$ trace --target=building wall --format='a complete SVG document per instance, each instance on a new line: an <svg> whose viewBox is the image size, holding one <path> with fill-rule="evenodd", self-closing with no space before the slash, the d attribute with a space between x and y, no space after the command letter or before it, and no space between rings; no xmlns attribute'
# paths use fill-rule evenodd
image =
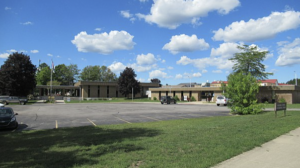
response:
<svg viewBox="0 0 300 168"><path fill-rule="evenodd" d="M295 91L293 94L293 103L300 103L300 91Z"/></svg>
<svg viewBox="0 0 300 168"><path fill-rule="evenodd" d="M281 98L284 98L287 103L288 104L292 104L293 102L293 95L291 91L276 91L276 102L279 102Z"/></svg>
<svg viewBox="0 0 300 168"><path fill-rule="evenodd" d="M116 94L116 89L117 91L116 86L110 86L109 89L109 97L117 97Z"/></svg>
<svg viewBox="0 0 300 168"><path fill-rule="evenodd" d="M90 96L88 97L98 97L98 86L93 85L91 86L90 87Z"/></svg>
<svg viewBox="0 0 300 168"><path fill-rule="evenodd" d="M81 94L82 92L82 97L88 97L88 86L86 85L84 86L82 86L82 91Z"/></svg>

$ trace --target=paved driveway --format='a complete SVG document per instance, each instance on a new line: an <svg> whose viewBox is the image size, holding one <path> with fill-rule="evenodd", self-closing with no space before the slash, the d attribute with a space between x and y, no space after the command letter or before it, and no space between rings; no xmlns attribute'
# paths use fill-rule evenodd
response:
<svg viewBox="0 0 300 168"><path fill-rule="evenodd" d="M227 107L218 107L214 105L192 104L178 104L162 105L159 103L89 103L82 103L80 104L38 104L21 106L21 105L10 106L20 115L16 116L19 123L19 128L14 131L45 129L52 129L66 127L88 126L114 124L128 124L142 122L156 122L166 120L194 118L220 116L230 115Z"/></svg>

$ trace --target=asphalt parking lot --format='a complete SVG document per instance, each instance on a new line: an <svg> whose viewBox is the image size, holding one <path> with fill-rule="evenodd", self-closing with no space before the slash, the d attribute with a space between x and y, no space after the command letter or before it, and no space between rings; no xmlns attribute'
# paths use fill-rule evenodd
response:
<svg viewBox="0 0 300 168"><path fill-rule="evenodd" d="M37 104L30 105L15 105L11 106L18 115L16 120L20 123L18 129L12 131L32 130L49 129L56 129L66 127L92 126L112 124L129 124L143 122L157 122L167 120L195 118L221 116L229 115L229 109L223 106L219 107L215 105L191 104L178 104L162 105L159 103L91 103L69 104Z"/></svg>

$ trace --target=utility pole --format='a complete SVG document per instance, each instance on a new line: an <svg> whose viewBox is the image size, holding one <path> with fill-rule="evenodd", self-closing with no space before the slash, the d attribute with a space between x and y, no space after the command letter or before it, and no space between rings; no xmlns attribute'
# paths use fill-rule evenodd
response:
<svg viewBox="0 0 300 168"><path fill-rule="evenodd" d="M296 71L294 71L295 75L295 84L297 87L297 76Z"/></svg>

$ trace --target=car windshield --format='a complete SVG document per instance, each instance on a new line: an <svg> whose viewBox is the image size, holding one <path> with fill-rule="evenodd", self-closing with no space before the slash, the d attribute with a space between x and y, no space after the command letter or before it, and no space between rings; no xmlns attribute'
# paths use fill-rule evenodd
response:
<svg viewBox="0 0 300 168"><path fill-rule="evenodd" d="M218 97L218 99L224 99L224 97Z"/></svg>
<svg viewBox="0 0 300 168"><path fill-rule="evenodd" d="M0 109L0 117L6 117L11 116L13 112L12 113L11 109Z"/></svg>

